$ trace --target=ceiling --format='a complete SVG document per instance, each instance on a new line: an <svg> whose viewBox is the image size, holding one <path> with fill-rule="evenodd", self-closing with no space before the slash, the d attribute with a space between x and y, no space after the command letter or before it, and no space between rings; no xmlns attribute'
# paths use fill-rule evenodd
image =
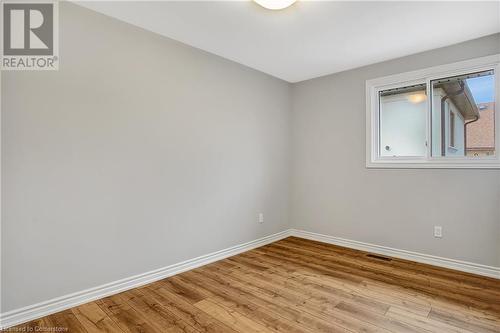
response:
<svg viewBox="0 0 500 333"><path fill-rule="evenodd" d="M296 82L457 43L495 33L500 31L500 1L478 2L451 1L439 2L411 2L407 1L377 2L300 1L283 11L272 11L264 9L251 1L109 1L77 2L83 6L242 64L290 82Z"/></svg>

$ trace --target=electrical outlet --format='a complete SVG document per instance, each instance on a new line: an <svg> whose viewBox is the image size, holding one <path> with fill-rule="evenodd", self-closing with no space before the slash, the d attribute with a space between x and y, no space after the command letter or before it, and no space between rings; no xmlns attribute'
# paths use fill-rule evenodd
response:
<svg viewBox="0 0 500 333"><path fill-rule="evenodd" d="M264 215L263 213L259 213L258 216L258 222L260 223L264 223Z"/></svg>
<svg viewBox="0 0 500 333"><path fill-rule="evenodd" d="M438 238L442 238L442 227L440 226L434 226L434 237Z"/></svg>

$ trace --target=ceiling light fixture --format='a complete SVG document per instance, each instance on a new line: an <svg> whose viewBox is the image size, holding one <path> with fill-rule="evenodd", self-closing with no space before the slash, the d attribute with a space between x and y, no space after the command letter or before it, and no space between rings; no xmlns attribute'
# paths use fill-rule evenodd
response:
<svg viewBox="0 0 500 333"><path fill-rule="evenodd" d="M298 0L254 0L256 3L263 7L267 9L274 10L279 10L284 9L290 6L296 2Z"/></svg>

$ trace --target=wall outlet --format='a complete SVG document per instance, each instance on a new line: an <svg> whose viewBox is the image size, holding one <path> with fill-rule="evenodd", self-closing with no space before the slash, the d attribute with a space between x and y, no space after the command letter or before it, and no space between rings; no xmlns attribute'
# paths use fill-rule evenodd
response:
<svg viewBox="0 0 500 333"><path fill-rule="evenodd" d="M442 227L440 226L434 226L434 237L438 238L442 238Z"/></svg>
<svg viewBox="0 0 500 333"><path fill-rule="evenodd" d="M258 222L260 223L264 223L264 215L263 213L259 213L258 216Z"/></svg>

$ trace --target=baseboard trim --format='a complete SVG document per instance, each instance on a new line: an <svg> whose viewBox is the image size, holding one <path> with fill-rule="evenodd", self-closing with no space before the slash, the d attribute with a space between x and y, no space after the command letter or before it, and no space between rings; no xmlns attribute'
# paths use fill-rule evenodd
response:
<svg viewBox="0 0 500 333"><path fill-rule="evenodd" d="M398 249L372 244L352 240L295 229L290 229L290 235L297 237L327 243L364 251L422 263L442 267L493 278L500 279L500 267L495 267L458 260L451 259Z"/></svg>
<svg viewBox="0 0 500 333"><path fill-rule="evenodd" d="M171 265L155 270L88 289L25 307L0 314L0 330L33 320L95 300L131 289L169 277L213 262L259 247L279 240L290 236L290 230L286 230L281 232L215 252Z"/></svg>

